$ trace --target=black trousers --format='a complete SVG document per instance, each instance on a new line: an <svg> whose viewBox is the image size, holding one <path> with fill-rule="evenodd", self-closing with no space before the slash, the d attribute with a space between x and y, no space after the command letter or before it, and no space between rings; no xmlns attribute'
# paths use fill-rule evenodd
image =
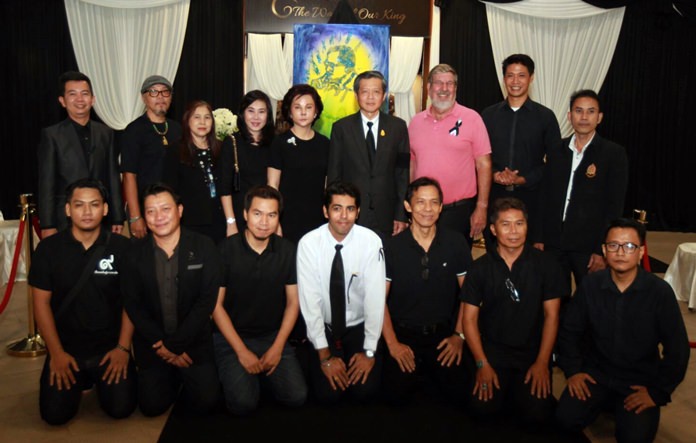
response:
<svg viewBox="0 0 696 443"><path fill-rule="evenodd" d="M656 436L660 417L660 407L652 407L638 414L624 409L623 400L633 391L628 388L614 389L598 381L598 384L586 383L592 395L583 401L571 396L566 388L561 396L556 413L557 422L564 428L571 431L580 431L596 420L601 411L608 410L613 412L616 420L615 435L617 442L652 442Z"/></svg>
<svg viewBox="0 0 696 443"><path fill-rule="evenodd" d="M438 343L452 335L451 329L432 334L418 333L411 329L405 329L395 324L394 329L399 342L409 346L415 354L416 368L415 372L403 372L398 363L389 353L387 349L383 350L385 354L383 366L382 387L386 400L392 405L404 405L412 398L425 376L433 381L442 395L455 405L462 405L466 402L469 383L463 355L462 361L459 365L443 366L436 360L441 351L437 349Z"/></svg>
<svg viewBox="0 0 696 443"><path fill-rule="evenodd" d="M471 225L470 218L475 208L476 202L476 198L469 198L471 199L460 200L453 205L449 204L444 206L437 225L447 227L461 233L467 240L470 247L472 242L470 235Z"/></svg>
<svg viewBox="0 0 696 443"><path fill-rule="evenodd" d="M365 384L350 385L345 391L332 389L331 384L322 371L318 354L315 350L309 361L309 376L313 392L317 401L323 404L335 404L345 396L352 400L363 403L373 400L379 391L382 367L382 357L380 352L376 352L374 365ZM347 368L350 360L355 353L364 352L364 324L361 324L348 328L341 341L342 349L337 349L331 332L327 327L326 334L332 355L342 358Z"/></svg>
<svg viewBox="0 0 696 443"><path fill-rule="evenodd" d="M128 362L128 378L122 379L117 383L109 384L101 379L109 363L99 366L103 355L85 359L76 359L80 372L73 371L77 383L69 389L58 390L56 386L50 386L50 355L46 357L40 380L40 394L39 398L40 412L42 419L52 425L60 425L66 423L77 414L83 390L95 386L100 406L105 413L114 418L125 418L131 415L137 404L137 376L135 366L132 359Z"/></svg>
<svg viewBox="0 0 696 443"><path fill-rule="evenodd" d="M526 370L510 368L494 368L500 384L500 390L489 385L489 389L494 389L494 397L485 402L478 399L478 395L472 396L475 376L470 384L469 399L469 408L472 415L479 419L485 420L493 418L498 414L508 412L524 424L541 424L551 420L557 402L551 393L544 399L531 395L531 384L524 384Z"/></svg>
<svg viewBox="0 0 696 443"><path fill-rule="evenodd" d="M179 397L186 410L193 415L205 415L211 413L218 405L221 398L221 388L216 367L214 360L210 359L202 362L195 362L187 368L179 368L162 361L156 362L138 370L138 402L141 412L146 416L158 416L167 411Z"/></svg>
<svg viewBox="0 0 696 443"><path fill-rule="evenodd" d="M574 279L576 288L579 286L583 279L588 273L587 265L588 265L591 255L590 253L584 252L563 251L552 247L546 247L545 251L554 256L558 261L567 279L568 287L570 287L571 279L571 275Z"/></svg>

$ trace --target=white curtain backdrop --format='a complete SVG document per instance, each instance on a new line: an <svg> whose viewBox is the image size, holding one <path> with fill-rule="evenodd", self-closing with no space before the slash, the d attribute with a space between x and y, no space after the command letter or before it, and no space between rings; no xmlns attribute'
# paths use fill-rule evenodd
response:
<svg viewBox="0 0 696 443"><path fill-rule="evenodd" d="M496 70L501 75L502 62L509 54L524 53L532 57L536 65L534 82L530 90L531 97L554 111L559 122L563 136L569 136L573 131L566 117L568 110L568 101L571 94L578 89L592 89L599 91L609 68L621 28L625 8L606 10L592 6L579 0L556 0L552 3L545 0L525 0L520 2L508 4L495 4L485 2ZM507 95L501 78L501 90Z"/></svg>
<svg viewBox="0 0 696 443"><path fill-rule="evenodd" d="M123 129L144 111L140 93L140 86L147 76L155 74L163 75L173 83L176 75L185 36L190 0L65 0L65 4L69 27L79 69L91 78L96 99L95 110L104 123L114 129Z"/></svg>
<svg viewBox="0 0 696 443"><path fill-rule="evenodd" d="M248 72L248 90L259 89L266 93L271 99L274 117L277 109L277 101L282 99L292 84L292 69L288 72L286 55L282 47L281 34L256 34L248 33Z"/></svg>
<svg viewBox="0 0 696 443"><path fill-rule="evenodd" d="M413 92L413 84L421 63L422 57L423 41L423 37L395 37L391 38L389 77L389 91L394 94L395 108L395 115L405 120L407 124L416 113Z"/></svg>

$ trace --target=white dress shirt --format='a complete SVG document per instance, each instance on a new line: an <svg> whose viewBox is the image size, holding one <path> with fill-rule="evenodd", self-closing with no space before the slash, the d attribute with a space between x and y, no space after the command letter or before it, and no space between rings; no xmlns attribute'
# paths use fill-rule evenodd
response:
<svg viewBox="0 0 696 443"><path fill-rule="evenodd" d="M375 351L380 337L383 323L386 292L385 262L380 237L371 230L355 224L344 240L340 242L343 246L341 252L344 266L346 294L346 326L350 327L364 322L365 327L364 349ZM301 311L307 326L307 335L316 350L329 347L325 332L325 324L331 324L330 285L331 266L335 253L335 245L339 243L331 234L327 223L303 236L298 245L297 258L297 277Z"/></svg>
<svg viewBox="0 0 696 443"><path fill-rule="evenodd" d="M375 144L375 151L378 147L378 142L379 136L378 138L379 122L379 112L374 119L370 120L361 112L360 114L365 138L367 137L367 133L369 128L367 124L369 122L373 123L372 129L372 133L374 138Z"/></svg>
<svg viewBox="0 0 696 443"><path fill-rule="evenodd" d="M569 182L567 188L566 199L564 207L563 217L563 221L565 221L567 211L571 198L575 172L582 160L585 152L587 148L592 142L596 133L592 135L592 137L580 152L577 150L575 142L575 133L571 138L568 147L573 153L571 169L571 172L569 176Z"/></svg>

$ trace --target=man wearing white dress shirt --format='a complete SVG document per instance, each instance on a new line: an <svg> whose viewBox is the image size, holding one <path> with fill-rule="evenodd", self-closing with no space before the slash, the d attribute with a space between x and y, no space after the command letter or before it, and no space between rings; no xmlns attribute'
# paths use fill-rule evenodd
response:
<svg viewBox="0 0 696 443"><path fill-rule="evenodd" d="M298 285L301 311L307 325L307 335L316 352L316 361L310 360L309 369L310 382L317 400L322 403L335 403L346 393L355 400L363 402L372 398L378 390L381 368L381 357L376 351L383 324L386 285L385 266L381 239L372 230L355 224L360 212L360 192L356 186L345 182L331 182L325 191L324 214L328 223L306 234L298 243L297 262ZM342 261L343 279L339 281L340 291L345 297L341 302L345 305L345 318L332 318L331 290L336 282L332 280L332 269L338 255Z"/></svg>

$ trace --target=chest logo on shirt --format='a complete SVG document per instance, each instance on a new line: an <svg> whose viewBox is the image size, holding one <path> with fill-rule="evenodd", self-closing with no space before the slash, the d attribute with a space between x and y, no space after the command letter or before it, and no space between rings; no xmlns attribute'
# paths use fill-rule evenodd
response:
<svg viewBox="0 0 696 443"><path fill-rule="evenodd" d="M103 258L99 261L97 266L98 270L95 270L94 274L103 275L118 275L118 271L114 269L113 264L115 259L113 253L107 257Z"/></svg>
<svg viewBox="0 0 696 443"><path fill-rule="evenodd" d="M596 175L597 169L595 164L593 163L588 166L588 167L585 174L587 178L594 178Z"/></svg>
<svg viewBox="0 0 696 443"><path fill-rule="evenodd" d="M459 134L459 129L462 124L462 120L460 118L456 123L454 127L449 130L449 135L452 136L458 136Z"/></svg>

